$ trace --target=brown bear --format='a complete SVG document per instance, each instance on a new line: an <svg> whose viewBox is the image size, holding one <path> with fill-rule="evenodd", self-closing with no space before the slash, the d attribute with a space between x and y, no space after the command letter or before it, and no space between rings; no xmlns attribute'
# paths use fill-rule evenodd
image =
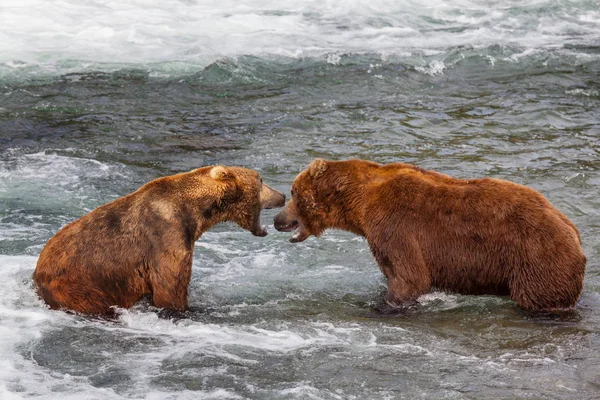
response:
<svg viewBox="0 0 600 400"><path fill-rule="evenodd" d="M64 227L50 239L40 254L33 277L39 295L52 309L66 309L88 314L113 315L113 306L129 308L143 296L149 295L154 306L179 311L188 309L188 285L190 281L194 244L205 231L220 222L233 221L256 236L266 236L267 232L260 224L261 209L284 206L285 196L266 185L256 171L239 167L211 166L153 180L132 193L100 207Z"/></svg>
<svg viewBox="0 0 600 400"><path fill-rule="evenodd" d="M385 302L394 307L411 301L434 288L465 294L485 294L508 295L522 307L528 310L558 311L574 306L582 290L586 260L581 248L579 232L573 224L538 192L528 187L503 180L489 178L462 180L407 164L398 163L386 165L360 160L332 161L318 159L297 176L292 187L291 198L283 210L273 220L278 231L297 231L289 241L301 242L311 235L319 236L327 228L343 229L365 237L376 260L389 282Z"/></svg>

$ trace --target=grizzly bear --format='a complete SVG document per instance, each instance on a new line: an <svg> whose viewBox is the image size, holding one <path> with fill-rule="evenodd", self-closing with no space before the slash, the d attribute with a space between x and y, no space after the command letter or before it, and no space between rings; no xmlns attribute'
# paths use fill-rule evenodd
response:
<svg viewBox="0 0 600 400"><path fill-rule="evenodd" d="M188 307L188 286L191 276L194 243L208 229L219 222L232 221L256 236L266 236L267 232L260 224L261 209L284 206L285 196L266 185L256 171L238 167L211 166L153 180L132 193L100 207L66 226L50 239L40 254L33 277L39 296L53 309L65 309L88 314L113 315L114 306L129 308L142 297L148 295L154 306L184 312Z"/></svg>
<svg viewBox="0 0 600 400"><path fill-rule="evenodd" d="M289 241L301 242L311 235L319 236L327 228L343 229L365 237L374 256L388 282L388 288L384 301L394 307L414 300L434 288L464 294L484 294L509 295L518 305L528 310L556 311L573 307L582 290L586 260L581 248L579 232L572 222L546 200L540 193L528 187L503 180L489 178L462 180L407 164L398 163L386 165L360 160L332 161L318 159L296 177L292 187L291 198L283 210L275 216L274 222L276 230L289 232L298 230Z"/></svg>

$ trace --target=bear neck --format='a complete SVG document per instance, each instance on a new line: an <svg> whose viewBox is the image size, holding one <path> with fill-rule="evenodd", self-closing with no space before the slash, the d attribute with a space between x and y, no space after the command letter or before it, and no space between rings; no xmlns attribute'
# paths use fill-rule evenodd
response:
<svg viewBox="0 0 600 400"><path fill-rule="evenodd" d="M210 187L208 178L198 170L157 179L144 186L141 195L156 198L163 199L164 207L172 209L171 218L177 221L184 233L185 238L192 243L198 240L202 234L216 224L227 221L227 214L218 206L222 197L222 191L216 191Z"/></svg>
<svg viewBox="0 0 600 400"><path fill-rule="evenodd" d="M360 182L356 184L347 184L340 188L334 197L334 203L331 205L329 218L321 219L324 223L323 230L329 228L344 230L364 237L365 233L362 221L364 220L363 216L364 212L363 201L364 196L362 188L363 186Z"/></svg>

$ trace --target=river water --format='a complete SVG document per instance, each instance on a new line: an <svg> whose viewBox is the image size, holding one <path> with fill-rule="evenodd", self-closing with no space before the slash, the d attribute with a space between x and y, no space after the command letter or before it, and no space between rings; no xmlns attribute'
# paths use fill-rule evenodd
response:
<svg viewBox="0 0 600 400"><path fill-rule="evenodd" d="M154 0L3 0L0 6L0 399L123 399L600 399L600 201L598 197L600 161L600 8L595 0L401 0L239 1ZM115 322L48 310L35 295L30 278L43 245L61 226L155 178L215 163L255 168L270 185L287 194L294 177L315 157L334 159L360 158L381 162L407 162L463 178L487 176L511 180L538 189L579 227L588 261L583 294L574 313L561 317L525 313L506 298L433 292L420 298L417 306L396 315L380 315L374 309L385 293L385 282L363 239L336 230L295 245L272 227L273 209L262 214L271 235L259 239L231 224L218 225L197 241L190 292L191 311L185 319L169 319L144 302L122 312Z"/></svg>

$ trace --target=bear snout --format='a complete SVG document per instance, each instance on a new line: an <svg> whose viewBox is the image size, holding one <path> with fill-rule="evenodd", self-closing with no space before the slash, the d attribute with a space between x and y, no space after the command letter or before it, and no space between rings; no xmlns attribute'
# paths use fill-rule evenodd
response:
<svg viewBox="0 0 600 400"><path fill-rule="evenodd" d="M276 192L277 194L276 198L274 202L275 203L272 208L277 208L282 207L284 206L286 202L286 198L285 194L278 192Z"/></svg>
<svg viewBox="0 0 600 400"><path fill-rule="evenodd" d="M261 199L262 209L267 209L283 207L285 205L286 197L283 193L273 189L267 185L263 184L263 187L261 191Z"/></svg>

